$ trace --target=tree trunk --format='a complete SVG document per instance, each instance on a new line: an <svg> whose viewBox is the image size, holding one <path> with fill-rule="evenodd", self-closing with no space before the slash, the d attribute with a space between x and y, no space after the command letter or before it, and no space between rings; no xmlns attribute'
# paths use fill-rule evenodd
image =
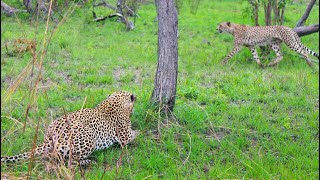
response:
<svg viewBox="0 0 320 180"><path fill-rule="evenodd" d="M280 20L280 25L283 25L284 23L284 17L285 7L286 6L282 7L281 11Z"/></svg>
<svg viewBox="0 0 320 180"><path fill-rule="evenodd" d="M319 24L315 25L307 26L303 26L297 27L293 29L298 35L299 36L301 36L299 37L307 35L317 32L319 32Z"/></svg>
<svg viewBox="0 0 320 180"><path fill-rule="evenodd" d="M176 6L173 0L154 0L156 1L158 20L158 62L155 80L154 83L154 87L151 99L152 103L153 102L161 108L165 112L169 110L172 111L175 104L176 87L178 70L178 16Z"/></svg>
<svg viewBox="0 0 320 180"><path fill-rule="evenodd" d="M303 26L311 11L316 1L317 0L311 0L307 7L306 11L305 12L301 18L297 23L295 27Z"/></svg>
<svg viewBox="0 0 320 180"><path fill-rule="evenodd" d="M33 12L32 5L32 0L23 0L23 4L24 4L26 8L28 13L32 13Z"/></svg>
<svg viewBox="0 0 320 180"><path fill-rule="evenodd" d="M127 12L126 14L123 10L125 9L126 4L126 0L118 0L117 3L117 12L123 16L120 19L126 26L127 31L129 31L133 29L134 29L134 23L132 21L131 22L127 16Z"/></svg>
<svg viewBox="0 0 320 180"><path fill-rule="evenodd" d="M256 0L249 0L249 3L252 5L253 9L253 14L254 18L255 26L259 26L259 2Z"/></svg>
<svg viewBox="0 0 320 180"><path fill-rule="evenodd" d="M258 26L259 26L259 7L257 2L254 7L254 17L255 25Z"/></svg>
<svg viewBox="0 0 320 180"><path fill-rule="evenodd" d="M46 0L38 0L37 5L38 9L36 10L39 10L43 12L47 13L48 11L45 5Z"/></svg>
<svg viewBox="0 0 320 180"><path fill-rule="evenodd" d="M271 12L272 14L272 7L271 0L269 0L267 4L265 6L265 18L266 26L268 26L272 25Z"/></svg>
<svg viewBox="0 0 320 180"><path fill-rule="evenodd" d="M118 0L117 3L117 12L121 14L121 15L125 15L123 13L123 6L124 8L123 4L123 0Z"/></svg>
<svg viewBox="0 0 320 180"><path fill-rule="evenodd" d="M274 13L274 23L272 24L276 25L279 25L280 23L280 14L277 0L275 0L272 5L272 6Z"/></svg>

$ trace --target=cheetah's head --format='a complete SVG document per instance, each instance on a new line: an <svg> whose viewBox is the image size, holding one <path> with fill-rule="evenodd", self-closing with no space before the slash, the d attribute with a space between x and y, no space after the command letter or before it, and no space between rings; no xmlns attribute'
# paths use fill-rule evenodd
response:
<svg viewBox="0 0 320 180"><path fill-rule="evenodd" d="M218 30L220 33L227 32L225 33L230 33L232 34L234 30L234 25L230 22L223 22L219 24L217 28L217 32Z"/></svg>

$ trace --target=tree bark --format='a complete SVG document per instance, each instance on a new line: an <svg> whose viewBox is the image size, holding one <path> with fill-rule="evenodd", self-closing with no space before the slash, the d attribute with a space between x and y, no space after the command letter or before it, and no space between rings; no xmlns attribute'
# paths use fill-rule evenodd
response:
<svg viewBox="0 0 320 180"><path fill-rule="evenodd" d="M249 0L249 3L252 5L253 9L253 14L254 18L255 26L259 26L259 2L256 0Z"/></svg>
<svg viewBox="0 0 320 180"><path fill-rule="evenodd" d="M176 87L178 70L178 16L176 6L173 0L154 0L156 1L158 20L158 62L156 74L154 83L154 87L151 99L152 103L153 102L161 108L161 110L167 112L168 110L172 111L175 104Z"/></svg>
<svg viewBox="0 0 320 180"><path fill-rule="evenodd" d="M123 4L123 0L118 0L117 3L117 12L123 15L123 6L124 8Z"/></svg>
<svg viewBox="0 0 320 180"><path fill-rule="evenodd" d="M2 1L1 2L1 12L7 15L7 16L11 16L15 13L20 12L26 12L28 11L22 10L20 10L12 7L8 5Z"/></svg>
<svg viewBox="0 0 320 180"><path fill-rule="evenodd" d="M37 5L38 10L37 8L38 12L39 10L43 12L47 13L48 11L45 5L46 0L38 0Z"/></svg>
<svg viewBox="0 0 320 180"><path fill-rule="evenodd" d="M307 35L317 32L319 32L319 24L315 24L317 25L305 26L303 26L297 27L293 29L298 35L299 36L301 36L299 37Z"/></svg>
<svg viewBox="0 0 320 180"><path fill-rule="evenodd" d="M272 7L271 0L268 0L268 1L264 3L265 19L266 26L268 26L272 25L271 12L272 14Z"/></svg>
<svg viewBox="0 0 320 180"><path fill-rule="evenodd" d="M272 24L276 25L279 25L280 23L280 13L278 5L278 1L276 0L273 2L272 1L272 6L274 13L274 23Z"/></svg>
<svg viewBox="0 0 320 180"><path fill-rule="evenodd" d="M284 23L284 17L285 7L286 6L282 7L281 11L280 20L280 25L283 25Z"/></svg>
<svg viewBox="0 0 320 180"><path fill-rule="evenodd" d="M257 2L254 7L254 17L255 25L258 26L259 26L259 6Z"/></svg>
<svg viewBox="0 0 320 180"><path fill-rule="evenodd" d="M23 4L24 4L26 8L28 13L32 13L33 12L32 5L32 0L23 0Z"/></svg>
<svg viewBox="0 0 320 180"><path fill-rule="evenodd" d="M118 0L117 3L117 12L123 16L119 19L124 23L125 23L127 31L129 31L133 29L134 29L134 23L128 19L130 18L127 17L127 13L123 13L125 12L123 11L126 5L126 0Z"/></svg>
<svg viewBox="0 0 320 180"><path fill-rule="evenodd" d="M311 0L307 7L306 11L305 12L298 22L297 23L295 27L298 27L303 26L311 11L316 1L317 0Z"/></svg>

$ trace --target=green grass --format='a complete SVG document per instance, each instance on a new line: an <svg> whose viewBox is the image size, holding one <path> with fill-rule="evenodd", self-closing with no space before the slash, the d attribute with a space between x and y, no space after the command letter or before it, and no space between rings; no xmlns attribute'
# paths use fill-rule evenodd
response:
<svg viewBox="0 0 320 180"><path fill-rule="evenodd" d="M311 70L303 59L283 45L284 58L277 67L261 69L257 66L248 50L244 49L232 58L224 67L220 62L232 48L232 35L215 33L217 24L223 21L247 24L253 24L251 19L243 14L248 5L245 1L231 0L217 1L205 0L200 2L196 14L191 13L190 1L184 1L179 11L179 69L176 104L173 114L174 118L167 119L152 111L149 105L157 62L157 27L155 6L151 4L141 6L134 30L130 32L125 31L124 25L113 20L96 23L91 22L92 10L89 5L75 10L73 14L58 30L49 44L42 71L43 81L39 86L36 100L26 121L25 114L27 106L33 100L28 87L35 82L35 76L27 76L9 99L4 101L9 87L32 59L30 52L9 57L3 45L6 41L11 42L15 39L24 37L37 40L39 51L44 37L45 23L40 23L38 28L23 15L18 15L20 24L12 17L1 16L1 138L1 155L11 155L30 150L38 120L40 125L38 143L42 142L44 130L52 120L64 114L64 110L70 112L80 109L86 97L85 107L93 107L114 91L127 90L137 95L137 100L132 118L133 127L144 132L131 144L127 147L118 176L122 179L220 179L224 178L285 179L319 179L319 75L318 70ZM106 164L110 166L103 177L109 179L116 177L116 162L122 153L119 146L114 147L94 153L92 158L97 160L97 164L88 169L85 175L86 179L99 179L102 175ZM306 4L301 2L290 5L286 10L285 25L292 27L304 12ZM20 162L15 164L2 164L1 173L11 173L17 176L28 174L28 162ZM302 37L303 44L319 53L319 33ZM54 175L46 172L40 163L33 168L33 176L41 178L54 178ZM313 24L319 22L319 8L316 4L306 24ZM157 139L157 123L161 122L161 139ZM22 124L27 121L25 132ZM53 22L48 30L55 28ZM13 52L13 47L9 45L9 51ZM266 65L268 60L261 60ZM78 171L76 176L81 177Z"/></svg>

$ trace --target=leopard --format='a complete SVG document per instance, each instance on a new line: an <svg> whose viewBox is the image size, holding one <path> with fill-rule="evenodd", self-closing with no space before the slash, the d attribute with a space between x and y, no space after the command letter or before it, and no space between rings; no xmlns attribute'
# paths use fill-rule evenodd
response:
<svg viewBox="0 0 320 180"><path fill-rule="evenodd" d="M81 108L80 110L63 115L52 122L48 127L45 133L43 142L32 150L18 155L1 157L1 162L8 163L28 159L32 157L44 155L47 157L53 154L56 154L60 161L62 160L66 162L72 159L71 161L84 166L96 162L90 160L89 157L94 151L105 149L115 144L119 144L122 148L136 138L139 133L139 130L132 130L130 117L132 116L134 104L136 100L136 96L130 92L124 91L117 91L109 96L94 108Z"/></svg>
<svg viewBox="0 0 320 180"><path fill-rule="evenodd" d="M257 51L257 47L269 45L276 55L276 58L266 66L271 67L277 65L283 58L280 48L281 43L283 42L292 50L300 54L311 68L313 67L312 59L309 60L308 53L314 56L319 59L319 55L309 49L301 43L301 40L297 33L291 28L284 26L277 25L271 26L252 26L232 23L230 22L223 22L218 25L217 30L220 33L226 33L234 35L234 45L232 49L227 56L223 59L222 64L226 64L230 58L231 58L243 48L241 47L248 47L253 56L253 57L256 62L260 67L264 67L259 58Z"/></svg>

